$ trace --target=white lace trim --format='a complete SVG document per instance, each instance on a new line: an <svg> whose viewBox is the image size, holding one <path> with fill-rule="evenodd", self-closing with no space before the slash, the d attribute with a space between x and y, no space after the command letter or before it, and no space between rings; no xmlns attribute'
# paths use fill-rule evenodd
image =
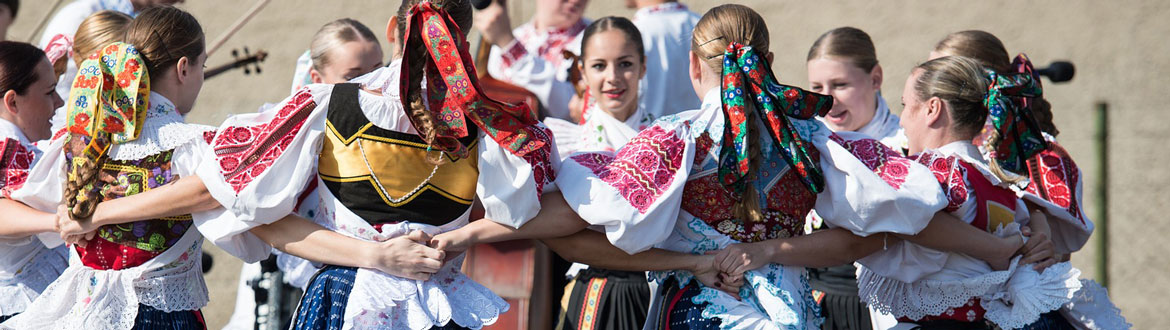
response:
<svg viewBox="0 0 1170 330"><path fill-rule="evenodd" d="M196 310L206 305L208 301L207 290L201 275L201 249L202 237L196 230L189 230L172 248L139 266L122 270L96 270L82 265L76 260L25 311L0 325L0 329L132 329L140 303L165 311Z"/></svg>
<svg viewBox="0 0 1170 330"><path fill-rule="evenodd" d="M509 309L509 305L487 288L472 280L460 272L462 257L446 262L440 271L425 281L410 280L367 269L358 269L343 317L343 330L358 329L396 329L423 330L452 323L475 330L494 323L500 315ZM372 241L383 241L409 233L414 230L421 230L432 235L462 227L467 224L470 209L457 219L441 226L436 226L407 222L384 226L376 230L346 207L326 189L318 189L319 206L315 221L330 217L338 232L360 239Z"/></svg>
<svg viewBox="0 0 1170 330"><path fill-rule="evenodd" d="M1016 257L1010 270L986 273L978 276L954 280L921 280L911 283L907 283L879 275L865 267L861 267L858 272L858 293L861 300L877 310L899 317L905 317L915 320L934 315L941 315L949 309L963 306L972 298L979 297L992 292L1007 281L1016 267L1015 263L1020 257Z"/></svg>
<svg viewBox="0 0 1170 330"><path fill-rule="evenodd" d="M462 262L461 258L447 262L440 271L426 281L409 280L366 269L359 269L355 277L354 284L344 315L344 329L400 329L423 330L453 323L467 328L478 329L494 323L509 307L505 301L486 288L459 272Z"/></svg>
<svg viewBox="0 0 1170 330"><path fill-rule="evenodd" d="M0 316L17 314L23 312L68 266L68 249L62 245L54 249L40 248L36 256L19 270L14 277L0 280L0 296L5 298L0 300ZM40 245L38 241L33 243Z"/></svg>
<svg viewBox="0 0 1170 330"><path fill-rule="evenodd" d="M1107 290L1095 281L1085 279L1080 281L1081 289L1075 292L1073 299L1061 309L1062 314L1072 323L1079 328L1094 330L1124 330L1133 327L1123 316L1119 308L1115 306L1109 298Z"/></svg>
<svg viewBox="0 0 1170 330"><path fill-rule="evenodd" d="M993 294L982 297L981 304L986 311L985 318L993 322L1004 329L1014 329L1021 328L1037 321L1040 315L1060 308L1071 300L1075 292L1081 288L1081 284L1077 279L1081 272L1066 261L1046 268L1042 273L1036 271L1030 266L1019 267L1006 284L1004 288Z"/></svg>
<svg viewBox="0 0 1170 330"><path fill-rule="evenodd" d="M203 139L203 132L214 131L214 127L202 125L184 123L183 118L174 112L172 116L168 115L163 118L148 118L139 137L132 141L114 145L111 149L109 154L112 160L137 160L169 150L172 150L189 142Z"/></svg>

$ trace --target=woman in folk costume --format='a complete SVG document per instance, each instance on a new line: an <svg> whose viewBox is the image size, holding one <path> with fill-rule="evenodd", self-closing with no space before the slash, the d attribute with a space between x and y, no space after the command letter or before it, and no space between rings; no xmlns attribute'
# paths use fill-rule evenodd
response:
<svg viewBox="0 0 1170 330"><path fill-rule="evenodd" d="M473 199L480 199L491 218L517 227L538 213L540 192L552 180L553 148L549 132L519 108L484 98L474 78L464 32L471 22L471 8L467 0L404 1L391 25L405 45L394 63L359 79L364 84L310 85L277 106L275 111L229 117L213 140L217 162L201 168L199 175L210 194L236 218L213 222L220 230L207 236L247 262L266 257L270 244L290 254L326 264L311 281L294 318L295 329L390 328L398 329L477 328L493 323L508 306L502 299L460 273L460 258L442 264L443 254L426 246L428 236L465 225ZM319 207L311 221L291 214L305 192L315 188Z"/></svg>
<svg viewBox="0 0 1170 330"><path fill-rule="evenodd" d="M584 30L582 40L582 55L577 63L590 95L594 96L588 110L584 112L584 122L578 125L556 118L547 118L545 122L559 121L569 128L558 131L555 124L551 124L561 160L576 152L614 152L653 122L640 105L639 84L646 72L644 45L637 27L627 18L609 16L594 21ZM571 278L571 289L566 289L563 309L557 327L563 329L641 329L645 321L650 298L650 291L644 271L628 271L607 269L574 262L567 275ZM560 245L549 245L558 253L569 253L555 248Z"/></svg>
<svg viewBox="0 0 1170 330"><path fill-rule="evenodd" d="M546 122L565 122L561 123L550 123L549 127L570 127L566 129L554 129L557 145L562 159L575 152L582 151L615 151L652 123L654 118L641 106L639 88L646 71L644 46L636 26L629 20L621 17L609 16L593 22L584 30L582 40L582 56L575 62L582 75L582 81L587 87L587 94L591 96L580 124L570 123L560 118L547 118Z"/></svg>
<svg viewBox="0 0 1170 330"><path fill-rule="evenodd" d="M1059 260L1068 261L1071 253L1080 250L1087 241L1094 228L1093 223L1083 211L1082 188L1083 175L1076 163L1056 140L1059 130L1055 127L1050 103L1040 95L1020 98L1021 105L1033 109L1031 114L1046 143L1046 147L1025 161L1015 161L1011 172L1027 175L1026 187L1013 186L1019 196L1042 210L1052 219L1048 234L1052 239ZM1030 75L1039 89L1040 83L1039 77L1027 56L1022 53L1009 60L1008 53L1002 42L992 34L977 29L952 33L939 42L930 54L931 58L946 56L961 56L973 59L988 69L1000 73L1022 73ZM1079 327L1093 329L1124 329L1130 326L1110 300L1105 289L1093 280L1081 279L1082 289L1077 292L1074 301L1065 306L1061 311L1068 320ZM974 142L981 147L986 144L990 132L995 131L995 123L989 118L982 133ZM981 148L985 155L1010 154L1006 152ZM1011 147L1004 143L1000 148Z"/></svg>
<svg viewBox="0 0 1170 330"><path fill-rule="evenodd" d="M990 145L1012 144L1010 157L1027 156L1036 150L1018 146L1043 147L1026 108L1019 105L1018 98L1039 95L1039 88L1028 75L992 75L990 80L983 75L983 68L973 61L962 57L944 57L919 65L908 79L902 99L906 105L901 117L910 152L918 162L930 168L947 195L946 211L981 230L1001 235L1018 235L1020 225L1027 225L1040 234L1048 231L1047 218L1043 212L1032 210L1009 187L1018 177L1004 174L998 157L987 160L971 142L989 115L996 121L1007 118L1005 125L997 125L999 140ZM907 243L900 243L895 247L863 259L858 279L862 300L900 319L899 327L921 326L925 328L1016 329L1053 316L1049 313L1067 302L1081 285L1076 280L1079 271L1066 262L1056 263L1050 255L1014 261L1007 270L994 270L985 263L961 254L943 252ZM1043 239L1047 235L1037 234L1032 237ZM1039 249L1053 249L1050 243Z"/></svg>
<svg viewBox="0 0 1170 330"><path fill-rule="evenodd" d="M29 181L11 197L43 211L61 211L67 218L89 219L99 201L113 200L147 191L191 175L208 152L204 135L211 127L183 123L182 115L190 111L203 82L203 65L206 58L202 29L197 21L187 13L169 6L145 10L128 28L126 43L112 43L89 57L82 65L70 96L68 134L51 141L42 159L29 174ZM217 216L223 210L213 211L124 223L106 223L97 228L91 240L75 246L74 262L25 312L0 325L7 329L148 329L152 328L205 329L200 309L209 301L199 262L202 237L191 220Z"/></svg>
<svg viewBox="0 0 1170 330"><path fill-rule="evenodd" d="M882 248L888 233L916 234L930 223L951 224L946 217L933 220L946 201L929 170L854 132L832 133L812 116L829 111L831 98L776 83L766 66L768 33L763 18L740 4L714 7L699 22L692 41L691 79L697 94L705 95L702 109L662 118L614 153L581 153L567 158L556 179L566 202L585 221L541 215L518 230L483 221L434 237L435 247L454 251L474 243L520 238L553 237L594 225L603 226L612 246L595 244L586 253L600 257L587 259L590 264L619 269L662 270L653 276L661 283L648 322L647 328L713 328L738 329L819 328L818 306L812 301L803 266L827 266L851 261ZM732 264L740 260L725 257L727 275L747 275L724 284L711 273L707 252L723 249L743 241L762 245L737 245L737 252L768 250L767 256L755 256L741 267ZM815 207L836 228L803 236L804 215ZM1005 261L1019 245L1003 244L1005 248L995 252L977 251L981 255L999 254ZM560 199L545 198L544 210L553 209ZM615 251L633 254L615 258Z"/></svg>
<svg viewBox="0 0 1170 330"><path fill-rule="evenodd" d="M33 142L50 138L48 118L64 103L55 91L56 79L52 66L42 51L27 43L0 40L0 135L0 202L0 246L0 322L24 311L28 306L67 266L67 249L59 244L56 234L56 214L39 212L7 197L21 187L28 178L28 170L40 159L41 151ZM39 238L37 234L47 234L45 241Z"/></svg>
<svg viewBox="0 0 1170 330"><path fill-rule="evenodd" d="M818 118L832 130L857 132L878 140L896 150L904 149L904 138L900 132L898 117L892 113L880 91L883 80L883 70L877 59L874 45L869 35L862 30L851 27L840 27L822 34L810 48L806 62L811 91L835 97L833 107L826 116ZM897 323L892 316L867 309L857 296L856 267L851 263L831 267L810 269L810 281L825 318L824 329L884 329ZM809 217L807 230L821 229L823 221L813 213Z"/></svg>

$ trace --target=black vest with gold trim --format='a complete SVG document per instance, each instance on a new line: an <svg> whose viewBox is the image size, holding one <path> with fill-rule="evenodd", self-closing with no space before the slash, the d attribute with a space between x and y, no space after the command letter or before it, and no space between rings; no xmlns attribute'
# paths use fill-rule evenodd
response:
<svg viewBox="0 0 1170 330"><path fill-rule="evenodd" d="M478 157L474 156L456 160L446 155L431 180L427 181L435 165L427 160L427 144L417 135L383 129L373 125L360 108L358 97L359 90L357 84L336 84L333 90L327 114L326 131L318 163L319 174L328 190L350 210L373 225L405 221L435 225L445 224L456 219L467 211L475 196L478 177ZM478 131L473 131L460 141L471 150L477 149ZM410 196L403 197L424 182L428 181ZM432 158L438 152L431 150ZM379 190L376 181L383 185Z"/></svg>

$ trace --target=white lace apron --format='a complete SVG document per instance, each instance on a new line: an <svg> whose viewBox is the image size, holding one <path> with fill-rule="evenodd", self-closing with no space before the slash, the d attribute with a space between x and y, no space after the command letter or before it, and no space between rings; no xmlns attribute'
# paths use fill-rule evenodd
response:
<svg viewBox="0 0 1170 330"><path fill-rule="evenodd" d="M356 273L352 290L349 296L345 310L343 329L400 329L423 330L453 322L466 328L477 329L494 323L509 307L504 300L460 272L463 255L444 263L443 267L426 281L412 280L390 275L379 271L359 268ZM368 241L385 241L418 230L434 235L459 228L467 224L470 210L456 220L439 227L406 221L382 226L380 231L344 206L328 189L317 189L320 207L315 221L323 222L332 216L337 232ZM324 187L324 183L319 181L319 187Z"/></svg>
<svg viewBox="0 0 1170 330"><path fill-rule="evenodd" d="M202 236L192 227L172 247L141 265L124 270L97 270L81 264L76 253L72 253L71 264L41 295L25 312L0 325L0 329L98 329L109 330L132 329L141 303L165 312L197 310L208 304L208 294L202 274L201 255Z"/></svg>

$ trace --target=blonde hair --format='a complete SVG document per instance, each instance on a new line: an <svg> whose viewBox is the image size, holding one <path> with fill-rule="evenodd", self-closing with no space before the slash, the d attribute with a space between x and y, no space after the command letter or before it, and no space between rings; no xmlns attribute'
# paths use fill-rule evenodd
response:
<svg viewBox="0 0 1170 330"><path fill-rule="evenodd" d="M967 30L949 34L936 44L934 51L947 56L963 56L974 60L984 67L997 72L1008 72L1011 68L1011 61L1002 41L990 33L978 30Z"/></svg>
<svg viewBox="0 0 1170 330"><path fill-rule="evenodd" d="M948 114L953 121L952 128L962 135L961 138L970 141L982 129L989 113L984 103L987 87L992 83L984 73L984 68L976 60L959 56L946 56L918 65L915 70L923 70L915 82L914 91L918 100L927 100L933 97L938 97L948 105ZM1019 183L1023 178L1002 169L996 161L989 161L989 166L993 174L1004 182ZM991 150L995 150L1002 138L997 131L991 130L986 146Z"/></svg>
<svg viewBox="0 0 1170 330"><path fill-rule="evenodd" d="M310 44L310 54L313 68L319 71L323 69L330 61L329 57L333 50L349 42L360 41L371 42L380 47L380 43L372 31L367 27L358 21L348 18L343 18L325 24L314 36Z"/></svg>
<svg viewBox="0 0 1170 330"><path fill-rule="evenodd" d="M753 47L760 54L769 54L769 35L765 20L756 12L747 6L735 4L726 4L710 9L697 23L692 34L691 48L693 53L702 60L716 73L722 73L722 56L730 43L734 42ZM764 218L759 199L760 193L754 185L749 182L742 195L731 210L737 218L747 221L759 222ZM749 181L755 180L759 167L760 158L762 157L758 141L761 137L757 124L758 117L749 102L747 114L748 125L749 157Z"/></svg>
<svg viewBox="0 0 1170 330"><path fill-rule="evenodd" d="M102 10L91 15L81 22L74 36L73 45L73 59L76 65L80 66L85 59L105 46L118 41L122 41L127 30L133 18L126 14L111 10Z"/></svg>
<svg viewBox="0 0 1170 330"><path fill-rule="evenodd" d="M811 47L807 56L806 62L819 58L827 58L832 57L844 60L867 73L871 73L878 64L875 47L870 36L862 30L851 27L840 27L822 34Z"/></svg>

